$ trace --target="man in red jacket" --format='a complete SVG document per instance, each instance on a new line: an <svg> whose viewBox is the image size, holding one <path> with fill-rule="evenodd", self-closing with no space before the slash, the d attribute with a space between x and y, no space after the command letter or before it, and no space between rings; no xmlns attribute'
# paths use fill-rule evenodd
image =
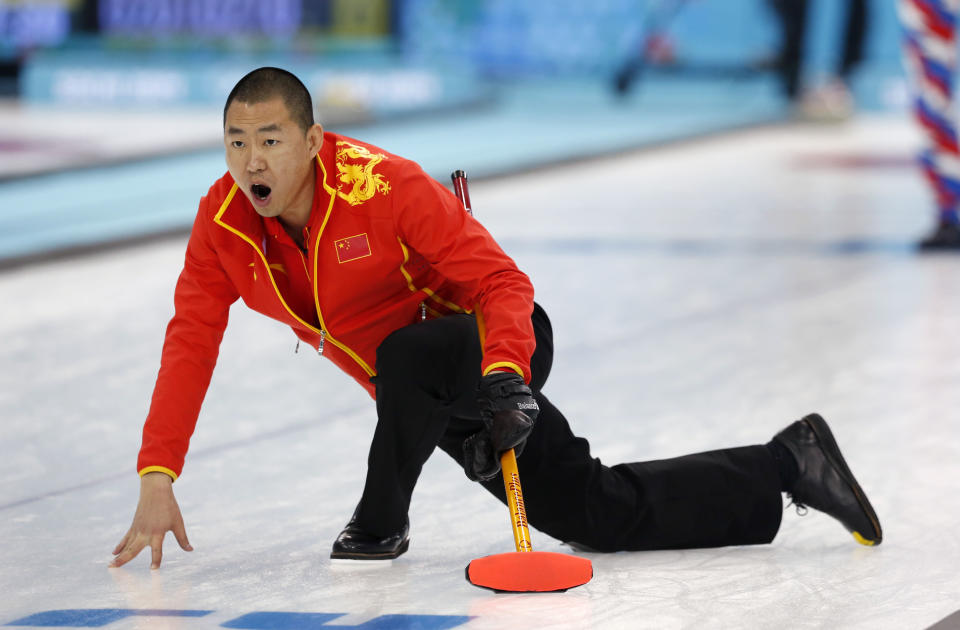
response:
<svg viewBox="0 0 960 630"><path fill-rule="evenodd" d="M553 361L552 331L546 313L535 302L532 284L458 200L414 163L371 145L324 131L314 120L309 92L295 76L278 68L259 68L239 80L224 108L224 134L228 171L201 200L175 293L175 314L168 327L160 367L139 455L140 498L132 525L115 549L112 566L122 566L150 545L154 569L160 565L163 537L171 530L184 550L191 550L171 484L178 478L218 354L230 305L240 297L249 307L289 325L297 336L351 376L374 397L379 421L370 447L366 483L355 513L334 543L331 558L388 560L406 552L409 542L408 508L422 466L437 446L454 458L472 478L505 503L504 487L499 481L499 454L513 447L517 451L529 523L558 539L599 551L700 547L771 542L780 525L783 492L838 519L862 544L878 544L883 537L876 514L847 466L825 421L815 413L791 424L767 444L714 451L667 460L606 466L590 455L588 442L572 434L566 420L541 392Z"/></svg>

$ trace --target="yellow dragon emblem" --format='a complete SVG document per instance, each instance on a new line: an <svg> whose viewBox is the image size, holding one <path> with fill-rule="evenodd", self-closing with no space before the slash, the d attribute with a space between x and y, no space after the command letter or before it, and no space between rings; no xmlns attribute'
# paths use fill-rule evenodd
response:
<svg viewBox="0 0 960 630"><path fill-rule="evenodd" d="M372 154L368 149L342 141L337 141L336 162L339 181L337 195L352 205L359 205L370 199L378 192L387 195L390 191L390 185L381 174L373 173L374 168L385 158L384 154Z"/></svg>

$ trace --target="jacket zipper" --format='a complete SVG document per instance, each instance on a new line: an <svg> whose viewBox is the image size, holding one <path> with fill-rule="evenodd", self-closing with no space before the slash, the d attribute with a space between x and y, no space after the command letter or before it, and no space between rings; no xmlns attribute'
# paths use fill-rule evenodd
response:
<svg viewBox="0 0 960 630"><path fill-rule="evenodd" d="M327 333L321 324L319 330L320 340L318 345L317 354L323 356L326 335ZM311 292L313 289L313 283L309 273L306 258L305 258L303 249L298 248L301 259L306 276L311 287ZM305 245L309 246L309 227L304 227L303 231L304 235L304 241ZM299 349L300 341L298 338L295 354Z"/></svg>
<svg viewBox="0 0 960 630"><path fill-rule="evenodd" d="M323 228L326 223L326 218L320 227L316 243L314 245L314 261L313 266L314 272L311 282L311 289L313 294L317 316L320 327L321 342L317 352L322 354L325 340L328 336L332 344L344 352L351 358L366 372L368 376L374 376L377 372L369 367L353 350L339 342L333 337L325 327L322 313L319 302L318 279L319 247L323 232ZM329 219L329 210L327 216Z"/></svg>
<svg viewBox="0 0 960 630"><path fill-rule="evenodd" d="M317 354L322 356L324 351L324 347L326 334L326 331L321 328L319 331L320 337L320 341L318 345ZM300 339L298 339L294 350L295 354L299 352L300 343Z"/></svg>
<svg viewBox="0 0 960 630"><path fill-rule="evenodd" d="M311 288L313 292L320 328L313 326L302 319L291 310L280 294L264 253L250 237L239 230L222 221L221 217L228 207L239 189L235 182L212 221L247 242L259 254L267 269L267 274L279 299L287 312L297 321L313 332L320 334L322 338L329 337L332 343L343 351L352 359L371 377L377 373L371 368L350 348L338 342L324 329L323 318L319 306L318 295L314 289L316 285L312 284ZM335 198L336 191L323 183L324 187L331 196L324 224L329 217ZM326 177L326 171L318 156L317 160L324 174L324 182ZM317 251L319 248L319 238L324 230L322 224L318 236Z"/></svg>

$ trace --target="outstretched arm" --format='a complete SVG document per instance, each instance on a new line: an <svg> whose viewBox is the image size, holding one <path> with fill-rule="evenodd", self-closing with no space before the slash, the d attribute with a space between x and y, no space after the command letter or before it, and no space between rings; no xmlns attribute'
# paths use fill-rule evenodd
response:
<svg viewBox="0 0 960 630"><path fill-rule="evenodd" d="M113 551L115 557L108 567L120 567L136 557L144 547L150 546L152 551L151 569L159 568L162 557L162 545L166 532L172 531L181 548L188 552L193 550L188 540L182 516L172 490L172 478L163 472L151 472L142 475L139 501L131 527Z"/></svg>
<svg viewBox="0 0 960 630"><path fill-rule="evenodd" d="M216 362L220 342L227 324L229 307L240 295L220 263L210 232L212 208L219 197L213 187L210 194L202 199L187 248L184 265L174 295L175 313L167 328L160 367L144 431L137 466L141 476L140 498L131 527L113 552L115 557L109 566L119 567L136 557L146 545L152 548L152 568L158 568L161 562L163 538L171 530L184 550L192 550L187 539L181 514L172 490L172 482L180 474L191 436Z"/></svg>

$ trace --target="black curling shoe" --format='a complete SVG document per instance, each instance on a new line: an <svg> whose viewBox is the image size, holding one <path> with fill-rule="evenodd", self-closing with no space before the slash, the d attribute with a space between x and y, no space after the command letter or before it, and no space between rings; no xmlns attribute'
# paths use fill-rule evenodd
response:
<svg viewBox="0 0 960 630"><path fill-rule="evenodd" d="M798 509L808 506L823 512L840 521L859 543L870 546L880 544L882 540L882 530L877 516L863 491L847 465L825 420L819 414L811 414L792 424L773 438L787 448L797 461L798 478L788 492Z"/></svg>
<svg viewBox="0 0 960 630"><path fill-rule="evenodd" d="M400 531L385 537L378 536L365 532L357 524L352 518L334 542L330 558L335 559L364 560L391 560L406 552L409 546L409 523L407 522Z"/></svg>
<svg viewBox="0 0 960 630"><path fill-rule="evenodd" d="M918 246L920 250L925 252L938 251L960 250L960 225L952 223L940 223L931 234L919 242Z"/></svg>

